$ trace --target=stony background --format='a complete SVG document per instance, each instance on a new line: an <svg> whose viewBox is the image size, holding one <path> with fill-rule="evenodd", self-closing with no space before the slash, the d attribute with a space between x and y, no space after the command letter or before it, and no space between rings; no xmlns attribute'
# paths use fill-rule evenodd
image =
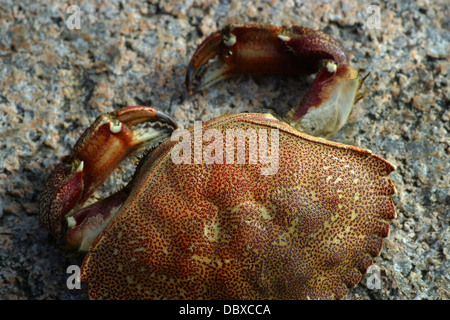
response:
<svg viewBox="0 0 450 320"><path fill-rule="evenodd" d="M81 258L67 256L40 225L38 219L38 204L45 177L61 156L66 155L80 134L96 116L122 106L139 104L155 106L171 114L184 126L229 112L270 108L283 112L299 98L311 80L294 77L242 77L224 82L196 96L188 96L184 87L186 66L197 45L209 34L232 21L261 21L276 24L297 24L322 29L339 39L351 53L353 65L371 72L363 87L365 98L358 103L347 124L332 140L371 149L397 166L391 177L397 188L395 199L398 217L391 225L391 233L376 264L381 268L382 290L369 290L366 285L367 277L347 295L347 299L448 299L450 294L449 229L450 198L449 193L450 113L449 106L450 88L449 84L450 12L448 1L391 1L387 2L262 0L252 1L187 0L179 1L74 1L81 9L81 30L69 30L66 25L68 4L58 1L24 1L0 0L0 299L87 299L86 290L67 290L65 269L71 264L81 264ZM371 13L366 11L370 4L380 5L381 22L379 31L369 29L366 22ZM116 190L131 171L119 170L102 190Z"/></svg>

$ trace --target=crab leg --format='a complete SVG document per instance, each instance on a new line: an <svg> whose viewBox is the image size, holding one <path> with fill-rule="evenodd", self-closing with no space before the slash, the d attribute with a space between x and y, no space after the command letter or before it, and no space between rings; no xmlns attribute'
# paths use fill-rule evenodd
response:
<svg viewBox="0 0 450 320"><path fill-rule="evenodd" d="M348 57L344 49L339 42L324 32L304 27L295 26L289 27L280 27L267 24L253 23L251 24L236 24L228 26L221 31L210 35L198 48L191 59L186 76L186 84L188 92L192 94L204 89L223 79L242 74L297 74L304 75L318 73L314 83L300 103L289 112L286 120L298 129L316 136L329 137L339 130L345 123L355 102L359 99L358 91L363 81L358 77L359 71L350 66Z"/></svg>
<svg viewBox="0 0 450 320"><path fill-rule="evenodd" d="M40 204L41 222L51 233L58 237L62 236L66 230L67 224L74 224L70 228L82 222L88 216L93 216L97 215L96 220L104 221L116 210L127 196L127 188L102 201L102 206L95 204L87 208L79 210L96 189L105 181L122 160L141 147L148 145L154 145L166 139L177 126L174 120L165 114L151 107L134 106L123 108L117 111L99 116L95 121L82 135L75 145L71 154L63 159L61 163L57 165L45 184Z"/></svg>

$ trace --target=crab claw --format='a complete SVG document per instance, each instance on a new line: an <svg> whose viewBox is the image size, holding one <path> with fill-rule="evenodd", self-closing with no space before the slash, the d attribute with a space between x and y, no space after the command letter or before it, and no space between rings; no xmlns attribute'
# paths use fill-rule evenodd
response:
<svg viewBox="0 0 450 320"><path fill-rule="evenodd" d="M117 111L99 116L95 121L83 134L74 146L71 154L63 159L61 163L57 165L45 184L40 204L40 219L43 225L56 237L60 237L68 230L78 226L89 217L97 225L104 224L122 203L127 192L127 188L102 201L104 206L94 205L78 211L95 190L101 185L124 158L143 146L155 145L164 140L177 128L175 121L165 114L151 107L134 106L123 108Z"/></svg>
<svg viewBox="0 0 450 320"><path fill-rule="evenodd" d="M304 98L289 113L286 120L298 129L316 136L329 137L339 130L345 123L355 102L359 100L358 92L363 80L359 78L360 71L351 67L345 50L339 42L324 32L301 26L281 27L257 23L250 24L236 24L228 26L221 31L210 35L198 48L191 59L186 76L186 84L188 92L192 94L204 89L223 79L242 74L297 74L304 75L318 73L314 83Z"/></svg>

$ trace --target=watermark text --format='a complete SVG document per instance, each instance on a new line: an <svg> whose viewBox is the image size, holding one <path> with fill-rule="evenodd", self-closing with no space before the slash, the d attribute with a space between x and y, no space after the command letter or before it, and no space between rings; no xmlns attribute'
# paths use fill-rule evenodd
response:
<svg viewBox="0 0 450 320"><path fill-rule="evenodd" d="M270 139L268 129L235 129L229 128L225 130L225 138L219 129L211 129L203 130L201 121L195 122L193 132L183 129L178 129L171 135L171 141L178 142L173 148L171 152L172 161L176 164L247 164L261 165L260 171L262 175L272 175L277 173L279 168L279 129L270 129Z"/></svg>

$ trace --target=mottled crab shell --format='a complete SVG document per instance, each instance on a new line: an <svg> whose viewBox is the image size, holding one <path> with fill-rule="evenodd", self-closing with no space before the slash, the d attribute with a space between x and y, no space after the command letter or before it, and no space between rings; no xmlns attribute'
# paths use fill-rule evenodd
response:
<svg viewBox="0 0 450 320"><path fill-rule="evenodd" d="M144 159L133 183L133 190L115 218L94 243L83 264L82 280L88 281L90 298L141 299L145 298L190 299L322 299L343 298L349 289L355 286L382 248L382 239L389 234L389 220L396 216L391 196L394 192L394 185L386 176L395 169L387 161L363 149L312 137L302 133L268 115L258 114L231 114L203 123L203 130L214 128L226 135L226 129L279 129L279 171L272 175L261 175L260 164L173 164L170 153L176 142L167 141Z"/></svg>

